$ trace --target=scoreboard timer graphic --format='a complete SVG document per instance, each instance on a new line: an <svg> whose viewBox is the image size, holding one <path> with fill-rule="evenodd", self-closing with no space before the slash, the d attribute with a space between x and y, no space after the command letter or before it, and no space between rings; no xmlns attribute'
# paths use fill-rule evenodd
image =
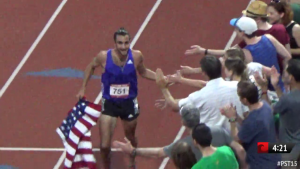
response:
<svg viewBox="0 0 300 169"><path fill-rule="evenodd" d="M290 153L295 145L295 143L276 143L262 142L258 142L257 145L258 153Z"/></svg>

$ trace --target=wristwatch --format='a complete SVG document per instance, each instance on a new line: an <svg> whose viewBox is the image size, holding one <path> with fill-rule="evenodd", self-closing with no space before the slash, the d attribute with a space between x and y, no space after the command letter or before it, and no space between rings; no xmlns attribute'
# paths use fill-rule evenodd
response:
<svg viewBox="0 0 300 169"><path fill-rule="evenodd" d="M135 157L136 155L136 149L135 147L131 153L131 156Z"/></svg>
<svg viewBox="0 0 300 169"><path fill-rule="evenodd" d="M203 54L207 55L208 53L208 49L205 49L205 53Z"/></svg>
<svg viewBox="0 0 300 169"><path fill-rule="evenodd" d="M236 119L238 118L234 117L233 118L229 118L229 122L236 122Z"/></svg>

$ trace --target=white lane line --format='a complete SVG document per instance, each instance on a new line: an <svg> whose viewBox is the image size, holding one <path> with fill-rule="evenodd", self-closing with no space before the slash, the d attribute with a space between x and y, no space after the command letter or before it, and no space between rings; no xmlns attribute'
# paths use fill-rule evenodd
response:
<svg viewBox="0 0 300 169"><path fill-rule="evenodd" d="M65 4L66 4L67 0L63 0L58 7L49 20L43 29L40 33L37 38L27 52L21 61L15 69L9 78L1 89L0 92L0 98L2 97L5 92L16 76L21 69L24 65L36 47L51 25L55 19L62 9Z"/></svg>
<svg viewBox="0 0 300 169"><path fill-rule="evenodd" d="M0 147L0 151L21 151L38 152L61 152L65 151L65 148L47 148L31 147ZM111 151L115 152L119 152L120 150L121 149L112 148ZM96 152L100 151L100 148L93 148L93 151L97 151Z"/></svg>
<svg viewBox="0 0 300 169"><path fill-rule="evenodd" d="M143 31L149 22L155 12L159 6L161 4L162 0L157 0L156 2L149 13L139 29L137 33L131 43L130 48L133 48L137 41L141 35ZM61 156L60 156L59 160L56 164L53 169L59 169L59 168L63 162L64 159L66 154L66 152L65 150ZM102 92L100 92L96 98L94 102L94 103L98 104L100 101L102 97Z"/></svg>
<svg viewBox="0 0 300 169"><path fill-rule="evenodd" d="M173 142L175 142L179 140L179 138L180 140L185 130L185 128L186 127L182 126L181 127ZM171 158L167 157L165 158L164 158L159 168L160 169L164 169L170 159Z"/></svg>
<svg viewBox="0 0 300 169"><path fill-rule="evenodd" d="M66 151L64 150L62 154L58 160L56 164L53 169L59 169L64 160L66 155Z"/></svg>
<svg viewBox="0 0 300 169"><path fill-rule="evenodd" d="M236 33L234 30L231 36L224 49L226 50L230 48L233 42L236 37ZM250 0L246 8L250 5L251 1L252 2L256 0Z"/></svg>
<svg viewBox="0 0 300 169"><path fill-rule="evenodd" d="M236 32L235 34L234 30L231 36L224 49L225 50L231 47L232 44L236 36ZM179 138L178 141L181 138L184 132L185 128L186 127L182 126L179 131L178 134L177 134L175 139L174 142L178 140L176 139ZM162 162L159 168L160 169L165 169L165 168L169 161L169 157L166 157ZM246 8L249 6L252 1L253 1L255 0L250 0Z"/></svg>
<svg viewBox="0 0 300 169"><path fill-rule="evenodd" d="M0 147L0 151L24 151L41 152L62 152L66 149L64 148L50 148L34 147ZM116 152L122 151L121 150L116 148L112 148L111 151ZM100 148L93 148L92 150L97 152L100 151ZM160 147L155 147L158 148Z"/></svg>

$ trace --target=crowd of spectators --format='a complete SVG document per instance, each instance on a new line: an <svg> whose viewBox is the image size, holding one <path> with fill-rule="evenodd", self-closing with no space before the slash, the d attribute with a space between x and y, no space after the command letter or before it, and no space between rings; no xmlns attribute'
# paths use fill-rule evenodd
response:
<svg viewBox="0 0 300 169"><path fill-rule="evenodd" d="M157 69L156 82L164 97L164 103L167 107L180 114L182 123L190 134L178 141L159 148L148 148L132 147L130 142L114 141L114 146L129 154L134 150L138 156L162 158L169 156L178 169L198 169L202 168L209 169L266 169L289 168L300 168L300 61L300 27L298 23L300 16L300 4L283 1L273 1L268 4L258 0L252 2L243 13L242 17L232 19L229 24L234 27L236 33L241 42L226 50L210 49L197 45L193 46L184 53L188 55L204 55L200 60L200 66L196 68L184 66L174 74L165 79L162 69ZM294 143L293 148L289 154L279 150L279 153L258 153L258 142L266 142L278 144ZM174 98L168 88L170 82L182 84L200 88L182 99ZM191 74L201 74L201 80L186 78ZM279 161L290 161L289 166L278 166ZM221 77L223 72L226 77Z"/></svg>

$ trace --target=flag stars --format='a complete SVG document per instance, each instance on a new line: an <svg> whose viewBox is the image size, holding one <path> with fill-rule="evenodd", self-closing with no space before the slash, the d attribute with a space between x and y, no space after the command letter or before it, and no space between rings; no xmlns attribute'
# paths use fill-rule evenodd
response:
<svg viewBox="0 0 300 169"><path fill-rule="evenodd" d="M88 103L86 102L80 102L71 109L71 112L68 113L68 117L62 121L62 123L60 127L59 128L61 132L62 132L66 139L67 138L68 138L70 133L75 125L78 121L79 119L83 118L83 114L84 116L86 112L85 111L87 110L85 110L88 105Z"/></svg>

